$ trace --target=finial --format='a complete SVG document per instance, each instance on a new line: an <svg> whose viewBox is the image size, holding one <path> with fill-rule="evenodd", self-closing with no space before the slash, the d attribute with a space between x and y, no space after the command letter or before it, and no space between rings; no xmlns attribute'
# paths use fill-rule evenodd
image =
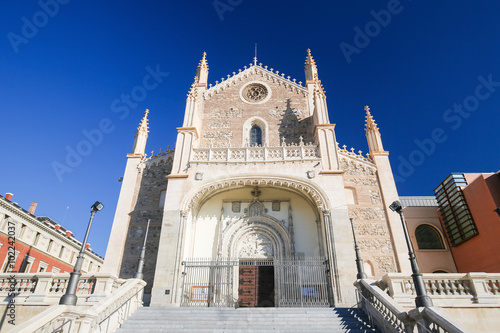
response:
<svg viewBox="0 0 500 333"><path fill-rule="evenodd" d="M375 121L373 117L370 112L370 109L368 105L367 104L364 108L364 109L366 112L366 125L365 130L374 130L378 132L378 130L379 130Z"/></svg>
<svg viewBox="0 0 500 333"><path fill-rule="evenodd" d="M146 108L145 113L137 130L140 131L144 131L148 132L148 118L149 110L147 109Z"/></svg>
<svg viewBox="0 0 500 333"><path fill-rule="evenodd" d="M255 50L254 63L255 67L257 64L257 43L255 43Z"/></svg>
<svg viewBox="0 0 500 333"><path fill-rule="evenodd" d="M316 66L315 62L311 54L311 51L308 47L307 51L307 55L305 65L308 66L306 65L312 66Z"/></svg>
<svg viewBox="0 0 500 333"><path fill-rule="evenodd" d="M199 64L199 67L204 67L208 68L208 64L206 58L206 52L203 52L202 58Z"/></svg>

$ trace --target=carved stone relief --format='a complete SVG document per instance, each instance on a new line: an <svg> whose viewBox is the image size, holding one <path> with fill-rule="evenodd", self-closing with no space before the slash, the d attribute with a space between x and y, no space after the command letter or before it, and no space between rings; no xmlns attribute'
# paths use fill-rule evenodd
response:
<svg viewBox="0 0 500 333"><path fill-rule="evenodd" d="M384 224L374 223L362 223L357 222L355 225L356 235L363 236L384 236L388 235L388 231L386 226Z"/></svg>
<svg viewBox="0 0 500 333"><path fill-rule="evenodd" d="M385 254L392 253L392 248L391 241L388 239L363 239L358 241L359 246L361 251L365 252L374 253L381 253Z"/></svg>
<svg viewBox="0 0 500 333"><path fill-rule="evenodd" d="M269 115L274 118L280 119L281 118L285 115L287 110L279 110L277 106L276 109L273 109L269 111ZM295 116L299 118L305 117L306 116L306 112L304 110L300 109L290 109L290 112Z"/></svg>
<svg viewBox="0 0 500 333"><path fill-rule="evenodd" d="M374 178L367 178L369 179L363 178L347 178L346 180L350 182L354 183L358 185L375 186L377 186L377 180Z"/></svg>
<svg viewBox="0 0 500 333"><path fill-rule="evenodd" d="M215 119L213 120L208 120L207 123L207 127L210 129L223 129L230 128L230 122L229 120Z"/></svg>
<svg viewBox="0 0 500 333"><path fill-rule="evenodd" d="M230 146L230 142L212 142L209 146L209 147L214 148L229 148Z"/></svg>
<svg viewBox="0 0 500 333"><path fill-rule="evenodd" d="M379 269L381 273L388 272L394 272L396 271L394 261L392 256L382 256L378 257L373 257L378 266Z"/></svg>
<svg viewBox="0 0 500 333"><path fill-rule="evenodd" d="M370 198L372 203L375 204L380 204L381 202L381 200L379 192L375 190L374 191L370 190Z"/></svg>
<svg viewBox="0 0 500 333"><path fill-rule="evenodd" d="M253 233L248 235L242 239L239 245L239 250L238 254L240 258L269 258L274 256L274 253L272 243L267 237L261 234Z"/></svg>
<svg viewBox="0 0 500 333"><path fill-rule="evenodd" d="M233 201L232 204L232 212L237 213L239 213L241 210L241 202L239 201Z"/></svg>
<svg viewBox="0 0 500 333"><path fill-rule="evenodd" d="M205 131L203 135L203 138L206 139L225 140L229 140L232 138L233 134L233 132L231 131Z"/></svg>
<svg viewBox="0 0 500 333"><path fill-rule="evenodd" d="M382 209L383 208L376 207L374 208L349 208L349 216L356 219L365 220L383 220L385 219L385 215Z"/></svg>
<svg viewBox="0 0 500 333"><path fill-rule="evenodd" d="M249 205L249 216L262 216L264 212L264 208L261 202L253 202L253 203Z"/></svg>
<svg viewBox="0 0 500 333"><path fill-rule="evenodd" d="M374 175L375 173L375 168L365 165L361 163L357 163L353 161L348 162L346 159L341 159L340 165L342 169L346 174L351 175Z"/></svg>
<svg viewBox="0 0 500 333"><path fill-rule="evenodd" d="M217 119L224 118L241 118L242 116L242 110L234 109L232 108L228 110L222 110L222 111L215 109L206 114L209 118L219 118Z"/></svg>

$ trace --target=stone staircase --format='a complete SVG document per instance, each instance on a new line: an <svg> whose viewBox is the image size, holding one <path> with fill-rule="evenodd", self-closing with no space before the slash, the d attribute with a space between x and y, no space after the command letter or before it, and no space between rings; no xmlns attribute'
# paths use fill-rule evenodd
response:
<svg viewBox="0 0 500 333"><path fill-rule="evenodd" d="M115 333L123 333L182 332L265 332L302 332L306 333L315 332L347 332L351 333L372 332L381 332L372 328L367 317L360 309L354 308L228 308L189 308L141 307Z"/></svg>

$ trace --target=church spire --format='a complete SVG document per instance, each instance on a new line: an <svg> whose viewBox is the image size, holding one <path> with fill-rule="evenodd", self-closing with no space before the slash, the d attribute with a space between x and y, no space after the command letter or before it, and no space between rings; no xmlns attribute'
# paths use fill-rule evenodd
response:
<svg viewBox="0 0 500 333"><path fill-rule="evenodd" d="M206 89L207 85L208 75L209 70L208 65L206 58L206 52L204 52L201 60L197 68L197 70L195 80L195 84L198 86L204 86Z"/></svg>
<svg viewBox="0 0 500 333"><path fill-rule="evenodd" d="M318 72L315 60L313 58L310 49L307 49L307 54L305 64L305 69L306 87L309 93L310 98L308 98L308 101L310 113L313 117L314 124L330 124L329 120L328 111L326 103L326 97L324 89L318 76Z"/></svg>
<svg viewBox="0 0 500 333"><path fill-rule="evenodd" d="M366 111L366 119L365 124L366 122L365 130L368 142L369 150L372 157L373 153L384 152L382 143L381 136L379 129L372 115L371 115L369 106L365 106L364 110Z"/></svg>
<svg viewBox="0 0 500 333"><path fill-rule="evenodd" d="M149 131L148 122L148 116L149 110L147 109L146 108L144 116L141 121L137 129L135 136L134 144L132 152L132 154L137 155L144 155L147 140Z"/></svg>
<svg viewBox="0 0 500 333"><path fill-rule="evenodd" d="M318 72L316 64L311 54L311 50L307 48L307 55L305 65L305 67L306 81L318 80Z"/></svg>

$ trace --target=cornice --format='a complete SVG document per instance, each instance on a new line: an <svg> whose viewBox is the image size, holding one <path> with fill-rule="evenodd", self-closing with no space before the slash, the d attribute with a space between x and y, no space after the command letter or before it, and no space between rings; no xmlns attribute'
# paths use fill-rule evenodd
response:
<svg viewBox="0 0 500 333"><path fill-rule="evenodd" d="M33 215L29 213L24 211L24 209L18 206L17 207L12 203L7 201L2 197L0 200L0 206L6 210L16 215L23 220L27 222L31 223L33 228L38 228L48 233L52 236L72 247L76 247L79 251L82 243L75 238L70 238L40 221ZM86 249L85 253L94 256L103 260L104 258L92 251Z"/></svg>
<svg viewBox="0 0 500 333"><path fill-rule="evenodd" d="M217 80L215 85L211 87L203 93L205 98L212 97L213 95L225 90L230 87L252 75L260 75L268 81L272 81L291 89L301 93L306 97L308 94L308 89L301 85L302 82L296 83L294 78L292 81L288 75L286 78L284 73L279 74L279 71L274 72L274 69L266 69L269 67L267 66L262 67L262 64L257 65L251 64L247 69L246 65L243 71L240 69L238 73L233 72L232 76L228 75L227 79L222 78L220 84Z"/></svg>

